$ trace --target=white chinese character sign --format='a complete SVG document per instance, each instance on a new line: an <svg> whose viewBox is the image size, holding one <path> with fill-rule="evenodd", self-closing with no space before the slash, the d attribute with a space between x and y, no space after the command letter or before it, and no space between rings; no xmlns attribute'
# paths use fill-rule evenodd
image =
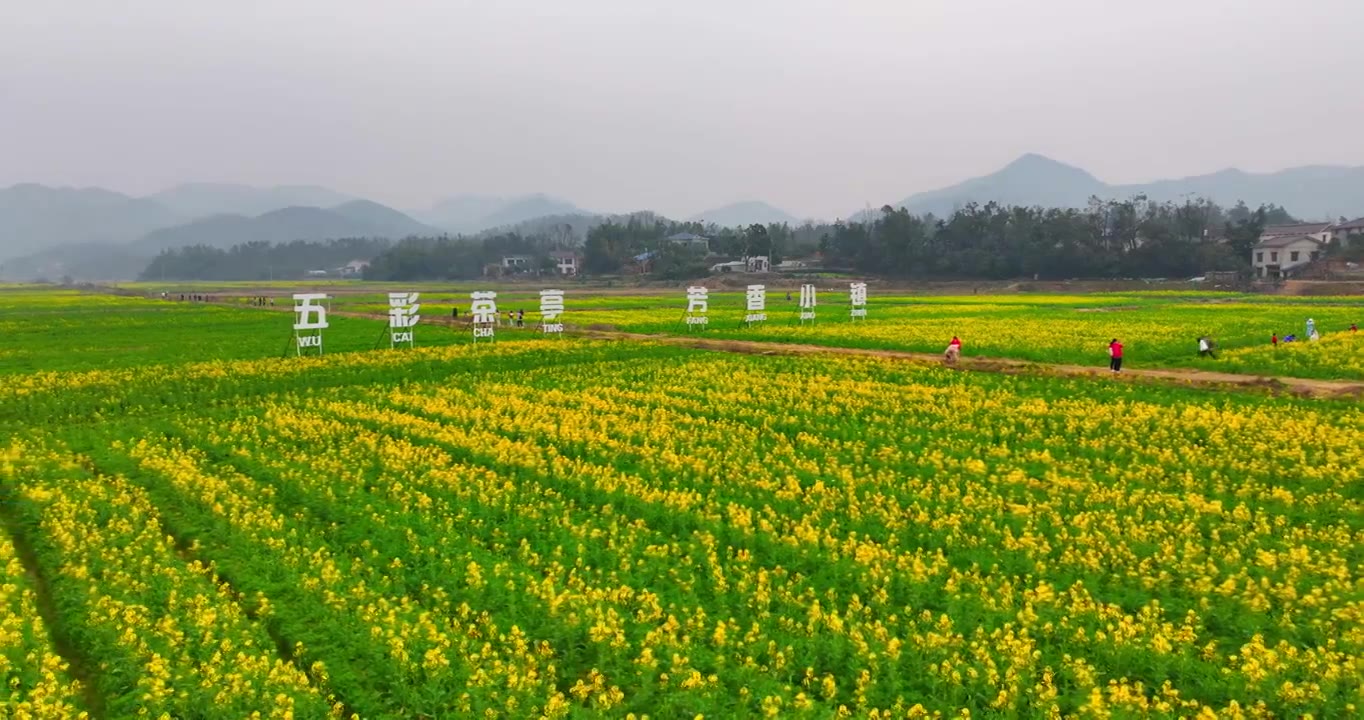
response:
<svg viewBox="0 0 1364 720"><path fill-rule="evenodd" d="M850 290L851 318L866 318L867 287L865 282L850 283Z"/></svg>
<svg viewBox="0 0 1364 720"><path fill-rule="evenodd" d="M693 327L702 328L708 323L707 313L708 307L708 290L705 286L687 288L687 308L685 314L685 323L689 328Z"/></svg>
<svg viewBox="0 0 1364 720"><path fill-rule="evenodd" d="M473 325L473 335L475 342L482 338L493 339L497 320L496 292L490 291L471 292L471 303L470 312Z"/></svg>
<svg viewBox="0 0 1364 720"><path fill-rule="evenodd" d="M389 304L389 322L390 348L395 347L402 343L407 343L410 347L415 345L413 329L420 319L419 311L420 306L417 302L420 294L416 292L393 292L388 294Z"/></svg>
<svg viewBox="0 0 1364 720"><path fill-rule="evenodd" d="M563 333L563 324L560 317L564 310L564 291L555 289L540 291L540 304L541 328L543 333Z"/></svg>
<svg viewBox="0 0 1364 720"><path fill-rule="evenodd" d="M765 303L766 293L764 285L748 285L746 289L746 309L745 324L751 324L765 321L767 317L765 313Z"/></svg>
<svg viewBox="0 0 1364 720"><path fill-rule="evenodd" d="M293 327L294 331L296 355L302 355L305 348L311 352L314 348L319 356L323 353L322 331L328 327L327 308L319 302L328 296L321 293L302 293L292 295L295 302L294 310L296 317Z"/></svg>
<svg viewBox="0 0 1364 720"><path fill-rule="evenodd" d="M802 324L809 322L814 322L816 318L816 290L814 284L803 284L800 289L799 306L799 319Z"/></svg>

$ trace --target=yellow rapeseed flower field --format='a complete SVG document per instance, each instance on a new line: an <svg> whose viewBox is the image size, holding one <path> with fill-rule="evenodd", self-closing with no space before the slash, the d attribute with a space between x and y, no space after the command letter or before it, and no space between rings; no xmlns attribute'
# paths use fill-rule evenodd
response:
<svg viewBox="0 0 1364 720"><path fill-rule="evenodd" d="M12 373L0 388L0 521L0 663L5 663L5 717L405 718L486 717L1356 717L1364 698L1364 409L1354 400L1320 400L1036 375L993 375L867 358L726 355L635 342L517 340L306 358L249 359Z"/></svg>

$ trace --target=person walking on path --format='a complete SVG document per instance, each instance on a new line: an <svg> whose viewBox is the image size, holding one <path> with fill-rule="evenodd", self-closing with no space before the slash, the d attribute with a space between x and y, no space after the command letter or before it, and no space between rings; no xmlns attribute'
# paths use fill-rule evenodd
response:
<svg viewBox="0 0 1364 720"><path fill-rule="evenodd" d="M946 349L944 357L945 362L950 365L956 364L959 358L961 349L961 342L959 338L954 335Z"/></svg>
<svg viewBox="0 0 1364 720"><path fill-rule="evenodd" d="M1116 337L1110 343L1109 347L1110 355L1110 371L1114 373L1119 373L1121 369L1123 357L1123 347Z"/></svg>

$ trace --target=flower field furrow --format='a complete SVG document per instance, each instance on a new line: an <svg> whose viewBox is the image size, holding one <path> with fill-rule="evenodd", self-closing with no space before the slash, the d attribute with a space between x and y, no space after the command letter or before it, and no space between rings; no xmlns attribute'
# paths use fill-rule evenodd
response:
<svg viewBox="0 0 1364 720"><path fill-rule="evenodd" d="M470 440L473 446L497 447L495 438L483 438L475 434ZM1123 617L1124 613L1121 607L1115 607L1109 609L1110 617L1117 618ZM382 418L383 414L376 411L366 410L358 414L362 416L373 416ZM502 419L483 417L483 421L493 423L495 427ZM466 430L455 430L451 435L460 436L465 435ZM490 397L505 397L507 393L492 393ZM531 455L535 456L536 450L532 449ZM411 430L406 426L403 430ZM501 424L505 427L506 423Z"/></svg>
<svg viewBox="0 0 1364 720"><path fill-rule="evenodd" d="M1036 562L1069 564L1071 570L1093 569L1099 580L1114 572L1165 575L1159 584L1168 587L1182 580L1184 585L1226 582L1229 578L1216 578L1219 572L1205 549L1184 542L1179 557L1167 539L1192 530L1205 530L1189 512L1176 493L1121 485L1111 491L1103 487L1085 498L1093 506L1060 508L1037 507L1032 497L993 497L988 485L972 478L986 478L987 466L974 458L956 458L950 466L936 460L934 473L953 472L952 477L968 479L963 486L935 484L920 489L931 494L925 500L949 500L973 503L970 514L929 517L920 510L921 521L931 527L957 529L963 522L968 524L960 541L976 546L996 548L996 561L1007 565L1012 551L1022 551L1028 555L1026 569L1036 570ZM1266 560L1251 569L1250 580L1268 579L1276 583L1271 594L1290 598L1313 588L1331 590L1333 578L1349 559L1337 552L1338 542L1357 536L1348 525L1334 525L1320 532L1302 533L1296 530L1287 535L1282 551L1258 550ZM511 428L516 435L526 431L517 419L532 416L542 425L554 417L555 407L544 403L526 404L501 388L490 388L489 398L509 398L498 403L506 407L519 406L526 413L491 416L477 410L481 402L469 397L448 405L445 418L482 427ZM831 514L839 517L860 516L873 518L871 537L877 537L874 527L893 528L904 525L903 518L880 511L886 508L896 508L900 497L884 495L865 512L852 510L861 504L854 495L852 503L844 503L840 492L825 492L822 483L812 485L811 491L799 493L799 506L821 508L833 505ZM1107 548L1107 556L1083 558L1073 554L1060 555L1048 544L1039 558L1025 537L1034 533L1035 516L1041 516L1049 526L1061 528L1062 546L1096 544L1103 548L1102 537L1124 536L1130 543ZM777 512L745 500L746 510L768 511L769 523L786 523L775 525L782 535L800 537L800 528L826 524L830 518L806 515L799 507L783 507ZM582 438L565 438L588 421L581 417L564 418L559 422L546 423L555 430L553 447L562 449ZM1303 553L1311 559L1306 566L1295 564L1294 587L1285 587L1281 565L1273 559L1292 552ZM1117 513L1133 502L1150 506L1151 521L1139 523L1119 522ZM993 486L1007 490L1011 486L1037 485L1024 468L1005 467L1004 481ZM615 422L615 437L603 437L596 442L608 456L615 440L627 444L640 441L623 435L628 424ZM644 468L658 476L688 480L684 469L674 466ZM473 447L497 444L497 437L479 437L476 429L461 433ZM725 458L700 459L702 466L719 470L718 477L728 478ZM1255 521L1265 533L1273 534L1267 523L1284 523L1283 515L1266 515ZM703 434L690 436L704 446L718 447L727 433L723 431L714 439ZM1358 475L1357 465L1347 463L1337 467L1345 481ZM1263 490L1264 499L1281 498L1293 499L1281 487ZM1047 519L1048 511L1082 514L1068 525L1059 515ZM689 507L716 505L696 499L674 509L685 512ZM939 426L952 415L950 411L922 425ZM765 460L781 475L780 458L770 454ZM1265 596L1256 595L1247 609L1264 610L1256 605L1266 602ZM915 539L919 546L934 545L933 537L920 535ZM531 456L553 453L546 448L532 448ZM1233 546L1255 539L1253 533L1242 540L1229 539ZM1320 545L1324 550L1308 551L1302 542ZM656 457L668 458L668 448L657 448ZM1144 557L1133 554L1132 547L1145 548ZM860 468L863 474L876 477L873 468ZM745 438L731 435L729 439L747 445ZM955 497L942 495L944 490L955 488ZM1092 473L1095 469L1082 466L1080 475ZM1103 408L1086 408L1086 413L1103 412ZM1013 536L1016 531L1026 535L1022 542ZM1207 418L1210 423L1220 422L1215 414ZM752 490L750 484L742 483L735 487ZM1021 503L1033 503L1025 514ZM1166 479L1157 477L1153 482L1165 485ZM1337 496L1350 510L1354 501L1345 501ZM753 468L732 468L736 474ZM597 417L618 420L607 413ZM711 509L712 519L721 511ZM1117 415L1130 411L1119 407ZM1249 476L1234 469L1244 480ZM1061 458L1049 458L1054 465ZM435 400L427 399L427 409ZM457 391L441 390L446 395ZM903 447L904 437L896 443ZM1331 628L1322 628L1329 636ZM1315 502L1309 495L1307 504ZM998 522L1001 515L1008 519Z"/></svg>
<svg viewBox="0 0 1364 720"><path fill-rule="evenodd" d="M38 607L38 598L18 552L8 536L0 535L0 678L4 679L5 695L0 705L5 717L17 720L59 720L88 717L88 712L82 709L81 684L71 678L67 662L58 653Z"/></svg>
<svg viewBox="0 0 1364 720"><path fill-rule="evenodd" d="M181 560L158 521L148 497L122 479L88 474L60 447L15 443L4 449L3 483L17 496L16 511L36 534L40 570L49 575L57 609L73 640L87 656L101 659L93 674L107 715L118 717L144 712L153 716L241 717L253 713L272 718L323 717L332 710L318 688L301 672L278 657L266 631L251 620L210 567Z"/></svg>
<svg viewBox="0 0 1364 720"><path fill-rule="evenodd" d="M362 717L438 716L495 709L506 714L550 706L556 695L553 665L545 666L545 649L531 646L517 628L500 627L493 618L439 588L417 600L417 587L407 587L370 541L353 544L330 543L305 522L303 508L287 516L274 506L273 491L232 470L216 471L201 454L177 446L139 442L126 450L143 469L164 479L173 489L176 504L185 507L186 528L202 542L207 553L243 587L262 594L273 604L283 632L298 644L297 657L316 675L327 678L340 697ZM367 511L372 523L382 523L381 516Z"/></svg>
<svg viewBox="0 0 1364 720"><path fill-rule="evenodd" d="M613 625L602 625L602 611L588 608L585 618L580 618L577 612L583 608L583 602L575 599L583 596L570 592L556 593L548 586L549 578L540 579L544 570L539 569L522 580L528 583L525 589L526 594L536 596L549 589L549 594L543 596L549 603L548 614L559 626L573 626L582 623L594 622L594 617L598 618L589 631L594 638L600 638L600 642L612 648L627 648L639 641L641 635L646 640L651 637L666 637L675 634L679 628L708 628L705 611L688 613L685 608L675 608L669 605L668 610L676 610L676 620L671 612L661 628L657 626L664 616L656 613L649 616L646 624L647 632L626 632L618 629L613 631L610 627L621 627L621 618L627 618L630 614L628 602L625 606L608 608L604 614L605 618L616 620ZM748 631L744 633L739 632L746 624L741 616L737 621L733 616L725 623L720 623L714 632L723 639L726 626L731 627L729 631L733 636L727 644L722 640L717 642L731 649L735 653L743 653L747 647L746 653L734 658L729 658L728 663L735 666L736 671L725 676L731 682L735 681L736 673L741 679L751 666L756 670L757 662L753 656L762 657L765 653L770 654L773 648L781 647L760 632L757 624L753 623ZM837 644L841 638L837 635L830 637L809 639L809 633L803 630L794 635L796 646L787 645L777 653L784 659L779 660L780 669L784 669L789 673L792 669L789 663L791 657L806 657L817 664L821 664L819 656L828 654L830 644ZM429 508L439 517L443 511L438 498L433 502L432 496L423 496L419 507L406 509L400 508L395 509L405 518L407 531L420 534L421 530L420 523L413 517L424 515ZM696 679L695 672L700 672L694 668L682 677L686 679L681 690L696 689L705 691L711 695L715 695L714 684L723 682L713 673L711 679ZM418 556L415 562L410 560L401 564L375 560L387 566L396 568L395 572L403 572L405 568L410 568L425 560L428 553L423 551L422 539L414 537L414 552ZM627 559L632 555L637 554L642 548L646 555L656 556L656 553L649 552L649 546L640 547L637 540L634 548L624 548L631 553L611 560L604 568L630 568L631 564ZM589 528L591 534L567 538L568 543L590 542L594 539L607 542L608 546L615 547L614 532L599 534L598 530ZM633 595L628 588L617 588L608 586L594 591L598 603L603 596L616 596L628 601ZM505 580L514 581L520 573L508 569L505 563L500 563L492 569L496 584L500 585ZM301 428L317 427L315 423L310 423L308 419L291 414L282 428L304 432ZM647 666L653 667L658 662L654 658L666 658L667 654L655 644L641 656ZM334 432L330 435L337 438L360 439L360 446L365 446L365 432ZM637 529L644 527L638 523L618 523L607 517L602 522L614 531L618 527ZM393 483L391 478L380 478L375 481L375 488L383 487L402 486L402 482ZM700 667L722 667L727 664L725 659L715 660L707 660L702 658ZM275 446L267 448L266 457L278 457L287 452L286 448ZM372 526L356 531L368 538L373 538L376 532L383 533L383 529ZM572 531L575 527L580 528L584 520L591 523L591 515L574 518L574 523L565 527ZM705 536L694 538L700 541L703 549L709 546L713 561L715 542L711 538L708 543ZM541 530L535 538L540 542L553 542L553 537L544 537L549 528L545 528L541 519ZM674 653L670 672L675 676L678 672L679 655ZM583 572L594 572L591 566L583 566L581 560L575 568ZM456 528L461 537L467 537L466 533L477 531L472 528ZM598 551L587 555L593 559L608 562ZM517 539L514 534L510 537L497 536L497 539L505 540L509 544L515 543ZM741 687L751 687L755 689L762 687L760 682L746 682ZM596 668L588 669L583 667L589 678L597 672ZM373 496L365 499L366 507L370 507L373 502ZM497 530L506 530L506 524L499 524ZM799 605L800 616L804 615L804 605ZM641 699L630 698L632 706ZM691 657L696 659L696 650L691 650ZM663 679L666 686L668 672L664 673ZM678 559L689 562L690 558L684 556ZM624 626L628 629L632 623L626 622ZM607 671L607 677L613 676L613 672ZM401 544L401 536L397 536L398 544ZM730 688L738 694L738 688ZM681 697L673 697L674 702ZM412 582L425 580L420 578ZM803 652L800 646L806 646ZM528 532L535 533L534 528ZM523 547L526 540L522 538ZM570 614L565 615L566 608ZM583 533L583 529L577 531ZM582 552L580 544L580 556Z"/></svg>

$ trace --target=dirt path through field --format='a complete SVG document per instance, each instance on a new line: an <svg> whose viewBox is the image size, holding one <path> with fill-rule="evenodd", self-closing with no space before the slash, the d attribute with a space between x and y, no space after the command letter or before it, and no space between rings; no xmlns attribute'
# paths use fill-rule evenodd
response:
<svg viewBox="0 0 1364 720"><path fill-rule="evenodd" d="M1309 397L1335 398L1364 396L1364 382L1320 380L1300 378L1276 377L1177 369L1125 369L1116 379L1138 378L1195 385L1269 389ZM769 342L658 335L605 331L584 330L575 333L582 336L604 339L629 339L658 342L708 350L754 354L781 354L794 355L831 354L898 359L923 363L942 364L942 356L938 354ZM1038 363L1000 358L964 357L953 367L963 370L987 372L1048 374L1071 376L1114 377L1106 367Z"/></svg>
<svg viewBox="0 0 1364 720"><path fill-rule="evenodd" d="M955 368L960 370L1014 374L1021 373L1100 377L1123 381L1137 379L1210 387L1228 387L1271 390L1305 397L1326 398L1364 397L1364 382L1266 376L1179 369L1125 369L1115 378L1106 367L1040 363L1004 358L962 357ZM938 354L787 343L706 338L693 336L659 335L595 329L570 329L569 334L592 338L657 342L713 351L771 355L804 355L825 354L885 358L923 363L942 364L942 356ZM337 316L384 320L385 314L335 310L330 313ZM451 318L428 318L422 322L451 326L455 324ZM256 309L290 312L288 305ZM461 316L459 325L468 323Z"/></svg>

